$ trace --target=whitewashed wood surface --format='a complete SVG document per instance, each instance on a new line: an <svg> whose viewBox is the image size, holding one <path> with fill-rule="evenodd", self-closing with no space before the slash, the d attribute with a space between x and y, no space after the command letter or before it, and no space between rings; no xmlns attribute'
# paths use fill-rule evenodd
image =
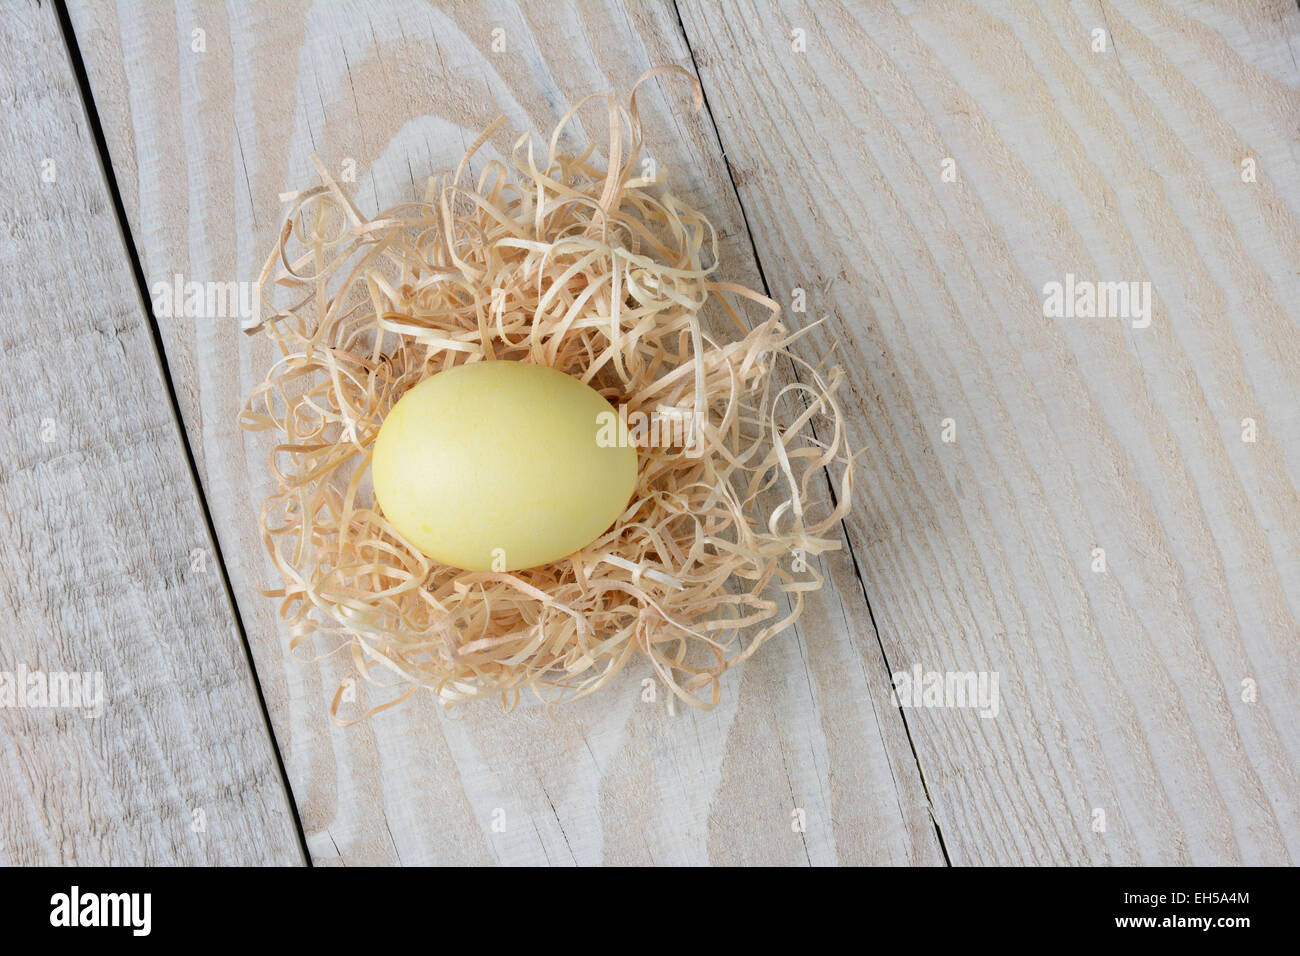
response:
<svg viewBox="0 0 1300 956"><path fill-rule="evenodd" d="M834 317L818 348L837 335L857 388L854 422L866 474L851 533L891 667L999 671L1004 705L997 720L962 719L935 708L908 712L910 731L952 862L1294 863L1300 855L1300 628L1300 508L1295 487L1300 455L1300 222L1297 218L1300 16L1294 3L1076 3L720 5L683 2L683 19L773 292L810 287L810 310ZM1151 281L1153 320L1044 318L1043 286L1069 273L1091 281ZM1257 441L1242 442L1244 418L1257 423ZM1242 182L1244 158L1255 160L1256 182ZM956 441L942 442L943 420L953 421ZM1244 680L1258 687L1254 703L1243 700ZM1105 549L1105 573L1094 571L1096 548Z"/></svg>
<svg viewBox="0 0 1300 956"><path fill-rule="evenodd" d="M331 725L325 707L351 664L339 659L308 667L288 658L274 603L256 592L275 578L255 532L258 504L269 490L264 439L239 433L233 421L247 391L264 376L272 350L238 332L236 323L163 322L161 330L191 440L313 858L318 863L943 863L942 853L901 716L889 703L888 673L847 548L824 565L833 582L811 603L799 630L767 646L758 661L735 675L719 708L705 714L641 700L642 665L609 691L548 716L533 708L504 715L490 701L449 714L427 697L348 730ZM313 180L308 154L315 149L332 168L356 162L356 202L372 213L421 192L425 175L456 164L467 145L501 112L519 129L549 130L579 96L629 87L644 70L661 62L691 63L672 6L463 4L446 9L403 3L201 7L75 6L73 15L146 278L254 279L279 228L280 193ZM690 89L655 84L640 99L652 153L689 200L707 210L726 238L723 251L735 279L758 282L747 234L709 116L690 113ZM192 52L198 29L206 52ZM506 49L493 53L494 29Z"/></svg>
<svg viewBox="0 0 1300 956"><path fill-rule="evenodd" d="M1296 494L1298 409L1300 17L1292 3L725 4L634 2L425 6L416 3L72 5L72 21L145 279L253 279L278 224L277 194L311 180L307 153L357 165L356 202L369 211L411 196L428 173L450 164L496 114L543 132L581 95L627 87L645 67L671 62L699 71L710 109L691 115L686 90L656 83L643 100L650 150L688 200L706 209L723 232L729 272L788 301L802 288L811 317L831 319L806 352L816 359L836 338L852 383L852 433L864 453L846 552L826 563L832 581L791 636L771 643L731 681L719 709L703 715L642 703L638 676L551 719L530 708L504 716L487 703L446 714L426 699L347 730L331 725L325 707L347 664L290 661L272 602L256 592L273 579L254 530L267 448L233 426L245 391L264 373L270 350L223 320L159 320L167 365L313 862L324 863L1290 863L1300 854L1297 687L1300 676L1300 509ZM888 674L913 667L998 673L1002 706L993 720L968 710L895 708ZM1043 285L1065 277L1152 282L1152 323L1043 317ZM125 855L138 848L124 835L104 846Z"/></svg>
<svg viewBox="0 0 1300 956"><path fill-rule="evenodd" d="M273 747L218 567L123 240L52 7L18 3L0 14L0 101L7 110L0 151L0 423L0 671L11 692L0 699L0 864L294 864L304 858ZM61 674L84 675L88 707L51 707L38 689Z"/></svg>

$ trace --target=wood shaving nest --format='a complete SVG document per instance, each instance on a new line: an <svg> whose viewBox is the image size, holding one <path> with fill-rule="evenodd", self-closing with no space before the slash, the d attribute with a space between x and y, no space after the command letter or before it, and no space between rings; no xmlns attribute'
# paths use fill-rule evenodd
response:
<svg viewBox="0 0 1300 956"><path fill-rule="evenodd" d="M643 173L636 89L657 74L683 74L702 98L695 77L675 66L642 75L628 98L587 97L559 122L540 165L528 134L515 141L509 165L487 161L475 189L463 184L470 158L505 122L498 118L469 150L455 173L430 179L423 201L400 204L368 220L313 155L322 183L282 197L289 205L279 240L258 282L265 321L249 331L269 335L281 353L240 414L243 428L275 433L269 468L276 489L261 506L260 531L283 585L263 593L279 598L294 653L324 634L329 654L348 650L365 680L397 689L357 721L427 688L448 704L495 693L510 708L527 689L549 704L594 693L639 654L680 700L705 709L719 702L721 675L799 618L805 594L822 586L812 557L840 546L834 528L850 506L853 470L836 395L842 374L795 358L776 302L738 284L717 280L717 237L708 220ZM388 410L413 384L458 364L499 358L561 368L633 413L693 423L696 453L664 443L639 447L639 482L625 511L607 532L572 557L541 567L510 573L468 572L435 563L406 541L377 510L368 478L372 445ZM559 148L566 125L592 100L608 107L609 136L603 169L594 164L594 145L575 155ZM804 508L830 473L838 494L815 521ZM334 695L331 716L350 698L348 678ZM707 305L722 333L704 328Z"/></svg>

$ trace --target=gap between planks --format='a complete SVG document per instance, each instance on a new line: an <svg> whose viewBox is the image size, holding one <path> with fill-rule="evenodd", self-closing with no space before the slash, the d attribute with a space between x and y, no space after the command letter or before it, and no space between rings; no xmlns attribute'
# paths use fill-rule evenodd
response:
<svg viewBox="0 0 1300 956"><path fill-rule="evenodd" d="M728 180L736 202L764 295L774 298L753 232L745 202L736 182L733 168L726 152L708 95L708 89L698 66L694 46L682 18L678 0L671 0L680 35L689 52L692 72L701 88L704 108L723 160ZM861 590L878 650L887 673L894 673L883 642L846 518L841 518L839 523L855 578ZM925 795L940 851L947 866L952 865L917 751L905 710L899 701L897 708L918 777ZM827 468L823 468L822 473L833 508L838 506L839 500L834 481ZM792 359L786 359L795 381L801 381L797 366ZM810 419L809 426L817 439L816 423ZM800 392L800 396L806 404L806 393Z"/></svg>
<svg viewBox="0 0 1300 956"><path fill-rule="evenodd" d="M196 463L188 432L184 426L180 406L157 320L150 305L149 288L131 231L90 82L66 5L65 0L53 0L66 54L77 84L85 118L95 146L95 154L112 202L114 216L152 339L153 349L165 388L179 442L184 451L186 463L226 600L231 610L265 730L287 798L304 865L314 866L278 740L274 734L260 679L255 666L241 610L231 584L226 562Z"/></svg>

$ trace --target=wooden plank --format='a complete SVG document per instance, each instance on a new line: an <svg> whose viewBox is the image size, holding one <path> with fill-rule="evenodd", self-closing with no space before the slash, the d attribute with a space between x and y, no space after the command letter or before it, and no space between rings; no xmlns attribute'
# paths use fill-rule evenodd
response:
<svg viewBox="0 0 1300 956"><path fill-rule="evenodd" d="M528 708L503 716L488 702L448 715L426 697L346 731L330 725L325 707L350 665L334 658L309 667L287 658L273 603L256 594L275 575L254 532L258 503L268 492L265 442L238 432L233 415L272 357L265 343L240 336L234 322L164 326L166 352L289 775L315 860L322 863L943 862L902 720L889 704L887 675L862 592L847 551L823 564L833 583L812 603L800 632L771 644L731 682L724 702L712 713L667 712L664 699L641 701L640 666L610 691L547 716ZM170 9L76 3L72 12L145 273L151 283L177 274L216 280L253 279L276 233L280 192L313 180L307 154L316 149L332 168L356 161L356 202L371 212L418 193L428 173L455 164L467 144L500 112L518 129L548 130L578 97L629 86L650 65L691 62L674 10L664 3L578 3L520 7L514 4L280 4ZM757 270L708 116L687 114L688 91L654 85L640 99L653 154L688 200L707 209L722 232L733 278L756 283ZM791 827L795 809L805 811L807 832ZM358 707L382 700L363 686Z"/></svg>
<svg viewBox="0 0 1300 956"><path fill-rule="evenodd" d="M907 710L908 726L953 863L1287 864L1300 859L1300 627L1300 516L1295 485L1300 456L1300 291L1296 129L1300 16L1294 4L838 4L688 3L681 15L775 295L808 289L810 313L833 317L809 354L840 338L856 387L854 432L866 474L850 529L891 667L1000 673L1002 708L996 720L938 707ZM1071 273L1080 280L1152 282L1152 319L1045 317L1045 287ZM1254 159L1257 181L1243 182L1244 159ZM1243 441L1245 418L1257 423L1257 441Z"/></svg>
<svg viewBox="0 0 1300 956"><path fill-rule="evenodd" d="M4 864L290 864L304 860L291 809L208 533L150 330L52 6L14 4L0 19L0 100L11 106L0 148L1 274L6 292L0 304L0 516L7 531L0 543L0 860ZM63 675L77 675L78 694L40 693Z"/></svg>

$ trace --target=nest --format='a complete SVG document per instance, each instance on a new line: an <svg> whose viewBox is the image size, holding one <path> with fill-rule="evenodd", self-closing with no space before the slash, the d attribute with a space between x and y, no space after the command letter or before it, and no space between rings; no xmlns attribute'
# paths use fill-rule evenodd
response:
<svg viewBox="0 0 1300 956"><path fill-rule="evenodd" d="M760 293L718 278L717 237L711 224L639 167L642 135L635 90L658 73L680 74L701 90L687 71L667 66L641 76L628 98L587 97L559 121L540 164L528 134L514 142L509 164L487 161L475 187L464 183L471 158L505 120L499 118L472 146L454 174L431 178L423 198L366 218L313 155L321 184L282 196L288 207L279 240L258 282L265 320L252 330L274 340L280 355L239 415L242 427L275 434L269 469L276 489L261 506L260 533L283 583L263 593L280 598L293 652L323 637L330 653L350 652L361 676L397 690L369 716L426 688L448 704L492 694L512 708L526 690L551 703L591 695L636 657L645 658L673 696L704 709L719 702L722 675L798 619L806 592L822 586L811 557L839 546L833 527L849 508L853 473L836 396L842 373L800 361L788 348L798 335L781 325L779 305ZM609 530L578 553L549 565L510 573L468 572L433 562L402 537L376 507L369 481L370 449L387 412L406 390L426 377L460 364L502 359L548 364L591 385L633 421L652 423L637 433L639 476L630 504ZM607 106L609 135L603 164L592 145L575 154L559 147L567 126L591 100ZM804 508L828 468L839 491L815 520ZM344 698L345 680L330 707L335 721Z"/></svg>

